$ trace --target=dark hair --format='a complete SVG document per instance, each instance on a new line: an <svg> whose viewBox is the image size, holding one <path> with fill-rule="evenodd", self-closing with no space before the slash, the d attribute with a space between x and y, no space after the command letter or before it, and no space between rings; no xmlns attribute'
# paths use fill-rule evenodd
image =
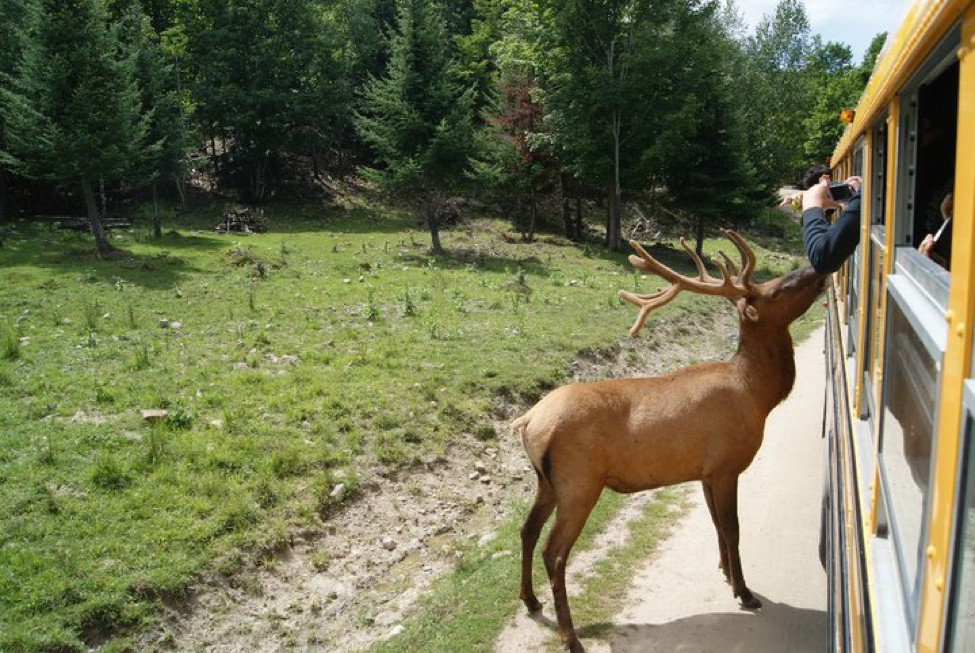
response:
<svg viewBox="0 0 975 653"><path fill-rule="evenodd" d="M825 175L831 174L831 171L829 167L821 164L817 164L808 169L803 176L801 184L802 189L808 189L819 183L822 176Z"/></svg>

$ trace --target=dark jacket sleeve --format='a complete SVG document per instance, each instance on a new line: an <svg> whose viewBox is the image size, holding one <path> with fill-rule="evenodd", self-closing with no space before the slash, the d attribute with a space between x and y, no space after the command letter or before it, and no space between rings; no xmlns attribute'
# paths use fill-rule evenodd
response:
<svg viewBox="0 0 975 653"><path fill-rule="evenodd" d="M802 213L802 231L804 248L812 266L822 275L837 271L846 259L853 253L859 243L860 233L860 196L856 195L848 203L834 224L826 222L823 209L819 208L810 208Z"/></svg>

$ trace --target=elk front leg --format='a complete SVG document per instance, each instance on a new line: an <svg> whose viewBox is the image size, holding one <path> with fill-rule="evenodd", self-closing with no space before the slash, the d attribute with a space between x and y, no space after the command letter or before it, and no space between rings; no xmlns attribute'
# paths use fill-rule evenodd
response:
<svg viewBox="0 0 975 653"><path fill-rule="evenodd" d="M746 586L743 576L739 552L739 526L737 512L737 491L738 475L715 479L711 482L716 515L726 544L733 591L735 597L740 598L742 606L748 609L757 609L761 607L761 603Z"/></svg>
<svg viewBox="0 0 975 653"><path fill-rule="evenodd" d="M542 475L538 473L538 488L534 503L521 529L522 551L521 586L520 597L530 612L536 612L540 610L542 605L538 600L533 590L532 573L532 559L542 528L551 515L555 507L555 494L550 484Z"/></svg>
<svg viewBox="0 0 975 653"><path fill-rule="evenodd" d="M728 560L728 548L723 536L717 515L715 509L713 494L713 489L708 481L702 481L702 487L705 499L716 531L719 554L719 567L722 571L727 582L731 583L731 578Z"/></svg>
<svg viewBox="0 0 975 653"><path fill-rule="evenodd" d="M584 653L584 649L575 632L568 603L565 578L566 567L569 554L601 492L601 487L587 493L576 490L571 496L559 495L556 519L545 546L543 557L551 583L557 618L561 636L564 644L571 653Z"/></svg>

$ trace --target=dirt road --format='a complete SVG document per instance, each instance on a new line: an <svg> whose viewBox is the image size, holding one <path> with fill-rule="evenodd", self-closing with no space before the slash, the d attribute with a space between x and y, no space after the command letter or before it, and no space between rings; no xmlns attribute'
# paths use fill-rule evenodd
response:
<svg viewBox="0 0 975 653"><path fill-rule="evenodd" d="M751 467L741 477L739 492L742 561L746 582L764 606L757 612L742 611L717 567L718 555L715 532L698 485L689 491L691 507L662 546L643 567L635 570L631 587L607 633L598 638L582 638L589 651L640 652L800 652L825 650L827 634L826 579L817 555L823 456L820 436L824 374L821 328L796 349L797 381L791 396L769 416L763 445ZM498 641L498 650L543 648L553 638L554 620L549 599L542 618L537 621L519 615ZM584 637L586 624L576 623Z"/></svg>

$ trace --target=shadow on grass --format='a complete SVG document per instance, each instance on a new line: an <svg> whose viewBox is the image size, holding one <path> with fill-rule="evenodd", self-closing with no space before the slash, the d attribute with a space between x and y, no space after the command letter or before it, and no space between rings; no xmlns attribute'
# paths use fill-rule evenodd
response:
<svg viewBox="0 0 975 653"><path fill-rule="evenodd" d="M51 240L51 234L42 231L35 235L22 230L16 240L8 240L0 253L0 267L26 266L49 270L58 275L83 275L88 282L113 284L120 279L126 283L149 289L167 289L178 285L186 275L202 271L181 257L168 255L171 250L211 250L224 248L225 244L210 239L178 236L168 236L152 243L161 250L156 254L134 253L120 248L112 258L99 259L90 238L71 236Z"/></svg>

